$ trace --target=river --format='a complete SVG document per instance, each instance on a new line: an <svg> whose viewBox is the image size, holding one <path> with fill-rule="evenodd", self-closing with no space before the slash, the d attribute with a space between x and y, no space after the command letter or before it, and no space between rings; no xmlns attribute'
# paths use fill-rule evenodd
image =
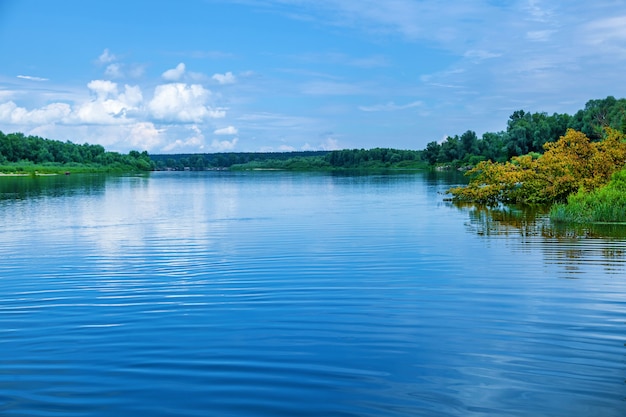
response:
<svg viewBox="0 0 626 417"><path fill-rule="evenodd" d="M508 209L492 210L452 205L443 193L459 177L430 173L358 175L317 173L249 172L158 172L141 176L78 175L34 178L0 178L0 415L5 416L506 416L626 416L626 231L620 228L574 229L553 227L545 215Z"/></svg>

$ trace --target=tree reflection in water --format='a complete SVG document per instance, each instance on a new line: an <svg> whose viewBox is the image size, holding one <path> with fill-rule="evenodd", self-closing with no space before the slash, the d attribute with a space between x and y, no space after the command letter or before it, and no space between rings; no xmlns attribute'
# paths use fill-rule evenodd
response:
<svg viewBox="0 0 626 417"><path fill-rule="evenodd" d="M525 245L518 248L523 251L539 245L544 253L545 263L561 265L569 278L574 274L589 272L590 268L601 267L606 274L626 273L626 224L553 224L548 217L549 207L541 206L500 206L492 207L467 203L450 202L450 204L469 215L469 221L466 225L469 231L478 235L493 238L503 237L512 238Z"/></svg>

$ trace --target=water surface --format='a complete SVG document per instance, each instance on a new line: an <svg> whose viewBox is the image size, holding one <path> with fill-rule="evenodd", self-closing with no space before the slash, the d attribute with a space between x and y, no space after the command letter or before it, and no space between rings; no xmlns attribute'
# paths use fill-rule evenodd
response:
<svg viewBox="0 0 626 417"><path fill-rule="evenodd" d="M134 177L75 176L43 178L0 178L0 414L4 416L307 416L622 416L626 414L626 234L621 230L556 229L542 216L452 206L441 193L457 180L427 173L361 176L272 172L161 173Z"/></svg>

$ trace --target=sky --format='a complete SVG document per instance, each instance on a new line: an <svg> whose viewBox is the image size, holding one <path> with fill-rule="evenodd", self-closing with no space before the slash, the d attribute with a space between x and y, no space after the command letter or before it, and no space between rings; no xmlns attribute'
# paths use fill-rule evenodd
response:
<svg viewBox="0 0 626 417"><path fill-rule="evenodd" d="M109 151L147 150L151 154L323 150L384 147L420 150L430 143L471 130L479 134L505 130L508 118L515 110L573 114L592 99L626 96L626 0L470 0L184 0L168 1L0 0L0 132L17 132L76 143L102 144Z"/></svg>

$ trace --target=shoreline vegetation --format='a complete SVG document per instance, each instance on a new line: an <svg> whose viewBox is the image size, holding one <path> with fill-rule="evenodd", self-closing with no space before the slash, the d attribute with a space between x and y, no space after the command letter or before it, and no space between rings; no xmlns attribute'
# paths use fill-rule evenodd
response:
<svg viewBox="0 0 626 417"><path fill-rule="evenodd" d="M150 171L154 169L154 164L147 152L131 151L126 155L115 152L106 151L101 145L92 145L87 143L80 145L68 141L64 142L56 140L46 139L36 136L26 136L21 133L15 133L5 134L0 131L0 173L6 175L21 176L33 176L54 174L83 173L114 173Z"/></svg>
<svg viewBox="0 0 626 417"><path fill-rule="evenodd" d="M566 223L626 223L626 135L619 131L606 127L604 139L594 143L583 133L570 129L557 142L544 144L545 153L541 155L527 155L515 157L505 163L494 163L490 161L483 161L466 173L470 178L469 185L448 189L453 201L458 202L484 204L490 206L501 204L541 205L550 206L549 216L552 221Z"/></svg>
<svg viewBox="0 0 626 417"><path fill-rule="evenodd" d="M198 171L207 170L226 170L239 171L258 170L313 171L330 171L353 170L371 171L376 170L421 170L428 169L428 165L422 158L423 151L393 149L389 148L376 148L372 149L350 149L327 151L317 151L250 153L220 153L198 154L150 155L152 159L156 164L156 170Z"/></svg>
<svg viewBox="0 0 626 417"><path fill-rule="evenodd" d="M620 223L626 221L626 99L609 98L588 101L583 109L572 115L565 114L529 113L523 110L515 111L509 118L506 131L484 133L481 139L471 129L461 135L449 136L442 142L429 142L424 150L402 150L386 148L264 153L254 152L150 155L146 152L130 151L128 155L105 151L101 145L80 145L16 133L8 134L0 133L0 176L31 176L99 172L114 172L118 173L161 170L192 171L216 170L259 171L357 171L362 172L434 170L464 170L469 178L469 185L448 190L454 202L491 205L506 204L540 205L551 206L550 217L553 221L574 223L605 222Z"/></svg>

